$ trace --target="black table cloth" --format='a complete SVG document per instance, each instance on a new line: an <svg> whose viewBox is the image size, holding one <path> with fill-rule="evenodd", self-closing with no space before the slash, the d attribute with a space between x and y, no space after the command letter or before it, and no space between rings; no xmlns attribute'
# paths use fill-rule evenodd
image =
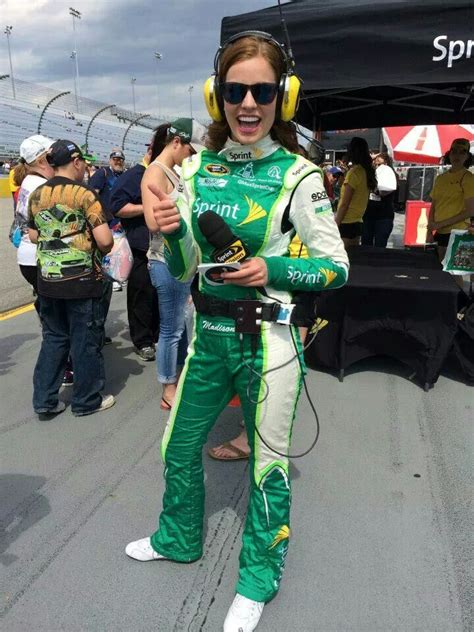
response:
<svg viewBox="0 0 474 632"><path fill-rule="evenodd" d="M376 355L386 355L396 358L410 366L426 390L437 380L443 363L452 345L457 328L457 313L460 290L452 277L442 271L436 253L432 251L381 249L369 247L355 247L349 249L351 268L348 282L343 288L322 293L318 300L318 315L327 325L322 326L316 339L306 352L306 361L309 367L324 366L338 370L341 381L346 368L361 359Z"/></svg>

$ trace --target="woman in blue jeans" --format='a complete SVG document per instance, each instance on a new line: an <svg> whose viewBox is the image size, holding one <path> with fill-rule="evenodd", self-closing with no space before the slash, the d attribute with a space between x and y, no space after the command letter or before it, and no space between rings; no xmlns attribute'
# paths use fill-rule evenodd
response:
<svg viewBox="0 0 474 632"><path fill-rule="evenodd" d="M160 321L159 337L156 357L158 380L163 386L162 396L160 406L163 410L170 410L173 404L177 387L178 367L184 364L187 348L187 338L185 328L185 319L186 307L190 301L190 283L179 282L171 275L165 262L163 250L164 244L153 214L153 206L157 200L147 186L152 182L173 199L178 197L177 187L180 180L173 168L181 165L183 160L203 148L206 129L194 120L186 118L182 118L158 127L154 137L154 146L161 143L161 149L156 159L149 165L142 179L141 188L145 219L152 236L148 253L150 278L158 294Z"/></svg>

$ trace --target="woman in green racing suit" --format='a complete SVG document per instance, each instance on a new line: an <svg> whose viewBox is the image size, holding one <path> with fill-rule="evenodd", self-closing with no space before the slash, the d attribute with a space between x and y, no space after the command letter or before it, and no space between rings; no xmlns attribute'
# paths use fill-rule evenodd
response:
<svg viewBox="0 0 474 632"><path fill-rule="evenodd" d="M209 128L208 149L183 162L179 197L176 203L150 184L157 197L155 220L165 238L165 255L172 275L184 282L194 277L198 265L212 263L216 253L201 231L200 216L209 209L220 216L251 253L236 271L223 272L215 285L199 274L199 293L194 295L196 308L195 331L162 444L166 486L158 529L152 536L130 543L125 550L130 557L142 561L166 559L189 563L202 557L203 546L204 481L201 449L217 418L235 393L239 394L251 449L249 506L244 531L236 596L224 622L224 632L250 632L256 628L265 604L278 592L290 536L290 488L288 458L292 427L304 369L301 344L295 324L273 322L281 304L291 305L293 292L308 292L340 287L347 281L348 261L324 187L321 171L299 154L295 128L284 109L284 81L290 65L283 47L266 33L246 32L232 38L218 51L215 64L219 111L211 110L214 121ZM258 333L241 333L234 313L249 299L260 301L263 311ZM310 253L307 259L289 259L288 247L296 231Z"/></svg>

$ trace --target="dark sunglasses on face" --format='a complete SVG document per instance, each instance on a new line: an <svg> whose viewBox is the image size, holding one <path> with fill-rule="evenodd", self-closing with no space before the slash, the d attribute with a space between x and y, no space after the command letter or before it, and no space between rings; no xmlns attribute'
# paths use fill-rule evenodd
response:
<svg viewBox="0 0 474 632"><path fill-rule="evenodd" d="M274 83L258 83L250 85L234 82L223 82L221 85L221 93L224 100L229 104L236 105L242 102L250 89L253 98L258 105L268 105L274 101L278 91L278 86Z"/></svg>

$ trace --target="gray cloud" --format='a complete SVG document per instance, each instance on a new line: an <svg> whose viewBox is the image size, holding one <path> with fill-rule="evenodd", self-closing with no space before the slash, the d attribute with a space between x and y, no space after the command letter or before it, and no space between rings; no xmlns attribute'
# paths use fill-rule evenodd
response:
<svg viewBox="0 0 474 632"><path fill-rule="evenodd" d="M196 117L207 118L202 98L202 85L211 72L214 54L219 42L221 21L224 16L256 10L276 4L275 0L241 0L237 2L208 0L181 0L177 2L158 0L22 0L0 0L0 11L6 24L13 24L11 43L14 71L17 78L42 84L61 90L73 89L73 60L69 59L74 46L71 18L67 9L71 5L82 13L82 18L77 24L77 45L80 76L80 89L82 96L131 108L132 104L131 76L136 77L135 90L137 111L160 113L165 116L189 115L190 103L188 87L194 85L192 97L193 113ZM9 72L6 39L3 35L0 51L0 73ZM163 59L158 62L153 58L154 51L162 52Z"/></svg>

